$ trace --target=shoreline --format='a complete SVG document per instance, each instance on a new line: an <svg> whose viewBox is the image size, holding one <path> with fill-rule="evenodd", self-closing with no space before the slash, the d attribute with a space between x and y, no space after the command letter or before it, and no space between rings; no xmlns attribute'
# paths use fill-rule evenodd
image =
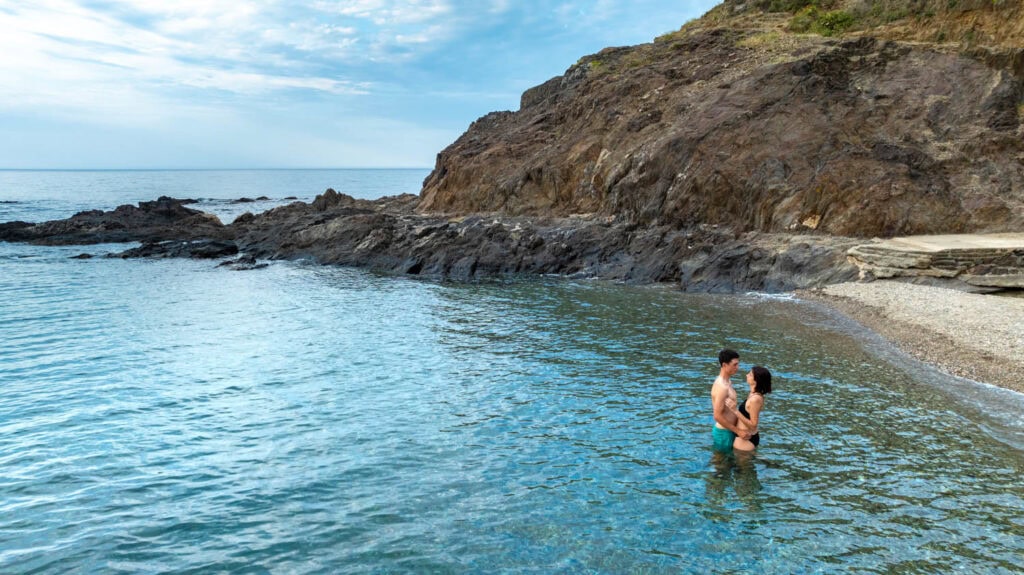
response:
<svg viewBox="0 0 1024 575"><path fill-rule="evenodd" d="M823 304L878 334L902 351L951 375L989 384L1024 394L1024 299L968 293L951 289L920 285L890 280L882 280L868 283L845 283L794 292L799 299Z"/></svg>

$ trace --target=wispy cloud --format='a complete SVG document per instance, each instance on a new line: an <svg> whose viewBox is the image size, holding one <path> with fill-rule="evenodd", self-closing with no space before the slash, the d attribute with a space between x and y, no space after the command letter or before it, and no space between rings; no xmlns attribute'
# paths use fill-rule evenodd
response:
<svg viewBox="0 0 1024 575"><path fill-rule="evenodd" d="M420 143L460 131L471 120L489 110L514 106L522 89L558 73L581 56L611 42L641 41L679 26L685 18L666 17L666 12L697 12L679 5L713 5L716 0L637 0L629 4L606 0L581 1L511 0L312 0L300 3L271 0L0 0L0 131L15 125L35 143L48 139L31 131L31 118L37 118L39 129L81 133L89 127L110 127L109 133L145 133L145 141L159 142L163 133L184 142L183 127L205 141L223 141L222 133L253 139L265 117L274 116L275 131L266 132L268 138L298 130L319 130L328 118L346 127L305 141L317 142L334 137L350 142L329 148L348 150L360 140L381 148L373 153L386 156L396 148L380 142L403 139L403 134L356 132L377 129L430 133ZM355 120L369 117L381 119L372 126ZM422 151L427 164L437 149Z"/></svg>

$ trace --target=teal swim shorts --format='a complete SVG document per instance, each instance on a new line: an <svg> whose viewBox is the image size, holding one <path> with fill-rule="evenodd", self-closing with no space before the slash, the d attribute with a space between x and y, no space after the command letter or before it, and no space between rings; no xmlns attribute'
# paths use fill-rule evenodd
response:
<svg viewBox="0 0 1024 575"><path fill-rule="evenodd" d="M728 452L733 450L733 444L736 434L732 431L714 426L713 429L713 448L717 451Z"/></svg>

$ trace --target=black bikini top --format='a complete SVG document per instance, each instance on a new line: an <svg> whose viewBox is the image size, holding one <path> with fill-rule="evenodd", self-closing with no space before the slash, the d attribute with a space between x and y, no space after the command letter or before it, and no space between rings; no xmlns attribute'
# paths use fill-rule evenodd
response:
<svg viewBox="0 0 1024 575"><path fill-rule="evenodd" d="M744 402L738 406L738 410L742 415L748 419L750 418L750 416L747 410L746 405L747 400L749 400L749 395L748 398L744 400Z"/></svg>

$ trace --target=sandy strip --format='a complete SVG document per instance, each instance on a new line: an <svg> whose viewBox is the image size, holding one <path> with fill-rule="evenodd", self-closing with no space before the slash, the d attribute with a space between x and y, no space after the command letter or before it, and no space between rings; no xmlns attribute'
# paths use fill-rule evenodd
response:
<svg viewBox="0 0 1024 575"><path fill-rule="evenodd" d="M847 283L798 292L798 296L804 299L825 303L883 336L907 353L952 374L1018 391L1024 393L1024 298L973 294L949 289L890 281L876 281L869 283Z"/></svg>

